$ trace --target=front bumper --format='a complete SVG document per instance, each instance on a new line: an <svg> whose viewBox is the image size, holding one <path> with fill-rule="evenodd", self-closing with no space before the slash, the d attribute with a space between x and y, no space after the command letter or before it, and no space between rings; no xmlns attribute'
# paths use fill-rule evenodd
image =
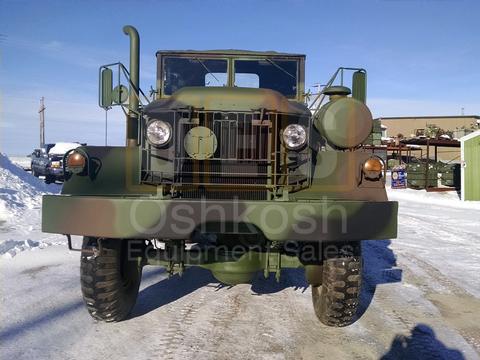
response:
<svg viewBox="0 0 480 360"><path fill-rule="evenodd" d="M135 238L188 239L195 229L207 232L238 233L250 233L261 232L268 239L274 241L296 240L301 241L329 241L383 239L396 238L398 202L378 202L331 200L279 202L275 201L173 200L165 200L154 197L112 197L90 196L46 195L43 197L42 214L42 228L43 232L64 234L114 238Z"/></svg>
<svg viewBox="0 0 480 360"><path fill-rule="evenodd" d="M47 175L57 178L63 178L64 174L63 172L63 168L57 168L49 167L51 168L47 168Z"/></svg>

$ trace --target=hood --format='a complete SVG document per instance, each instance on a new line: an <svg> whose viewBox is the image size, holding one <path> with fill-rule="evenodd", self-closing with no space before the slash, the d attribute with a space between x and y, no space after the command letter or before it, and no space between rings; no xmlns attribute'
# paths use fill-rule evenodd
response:
<svg viewBox="0 0 480 360"><path fill-rule="evenodd" d="M152 115L168 110L188 109L190 107L211 111L242 111L244 112L257 111L261 109L283 113L303 115L309 112L306 106L298 102L290 101L284 96L276 91L268 89L229 87L185 87L174 93L171 97L154 101L145 107L145 112Z"/></svg>

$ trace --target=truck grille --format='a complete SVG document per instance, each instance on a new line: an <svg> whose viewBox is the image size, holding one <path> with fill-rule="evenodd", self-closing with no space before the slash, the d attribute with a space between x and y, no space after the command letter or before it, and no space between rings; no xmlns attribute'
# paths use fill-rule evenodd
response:
<svg viewBox="0 0 480 360"><path fill-rule="evenodd" d="M272 115L257 113L230 113L208 112L194 112L190 118L181 118L177 124L177 129L178 139L183 139L188 131L195 126L204 126L211 129L214 133L217 139L218 145L217 150L211 160L239 160L270 161L269 155L270 137L272 126L276 123L271 119ZM176 145L176 155L179 160L188 158L183 145L183 141L178 141Z"/></svg>
<svg viewBox="0 0 480 360"><path fill-rule="evenodd" d="M280 149L279 130L290 120L289 115L265 111L239 112L193 111L176 111L173 117L173 160L173 172L169 174L156 174L143 168L143 179L157 179L144 182L159 182L172 184L178 197L184 198L245 199L259 200L267 199L269 191L274 191L280 186L290 185L292 181L299 184L308 182L308 175L295 175L286 153ZM216 137L216 150L206 159L202 160L192 158L185 149L184 140L189 130L199 126L210 129ZM147 157L154 156L152 150L145 149ZM148 160L143 164L149 164Z"/></svg>
<svg viewBox="0 0 480 360"><path fill-rule="evenodd" d="M270 116L259 113L236 113L204 112L194 112L190 117L182 117L176 124L177 139L184 139L189 130L197 126L203 126L210 129L215 134L217 145L215 153L208 160L194 160L186 152L183 141L177 141L175 145L174 174L174 184L191 185L234 185L265 186L268 182L268 166L274 159L269 155L275 152L272 148L274 140L271 135L275 123Z"/></svg>

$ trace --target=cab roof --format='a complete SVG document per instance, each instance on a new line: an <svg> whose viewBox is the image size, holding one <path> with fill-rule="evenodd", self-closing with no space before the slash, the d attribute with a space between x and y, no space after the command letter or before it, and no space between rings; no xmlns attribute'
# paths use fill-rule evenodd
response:
<svg viewBox="0 0 480 360"><path fill-rule="evenodd" d="M179 54L183 54L185 55L192 54L202 55L200 54L213 55L236 56L256 56L279 57L300 57L305 58L305 54L299 54L287 53L272 51L257 51L234 49L219 49L217 50L161 50L157 51L156 56L161 55L168 54L166 55Z"/></svg>

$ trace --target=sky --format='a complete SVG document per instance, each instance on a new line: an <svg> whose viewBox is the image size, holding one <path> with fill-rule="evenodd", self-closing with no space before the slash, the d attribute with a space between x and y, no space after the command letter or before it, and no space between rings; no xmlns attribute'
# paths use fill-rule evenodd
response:
<svg viewBox="0 0 480 360"><path fill-rule="evenodd" d="M105 145L105 111L98 106L98 69L100 65L120 61L128 66L129 41L122 31L123 25L130 24L138 29L141 41L140 80L145 93L155 84L155 51L162 49L226 49L271 50L307 54L306 77L307 88L326 81L339 66L364 67L368 72L368 104L374 116L461 115L480 115L480 1L445 0L311 1L304 0L178 1L102 1L0 0L0 151L10 155L27 155L39 144L39 99L45 96L46 142L75 141L96 145ZM118 108L108 112L108 145L123 145L125 141L125 118Z"/></svg>

